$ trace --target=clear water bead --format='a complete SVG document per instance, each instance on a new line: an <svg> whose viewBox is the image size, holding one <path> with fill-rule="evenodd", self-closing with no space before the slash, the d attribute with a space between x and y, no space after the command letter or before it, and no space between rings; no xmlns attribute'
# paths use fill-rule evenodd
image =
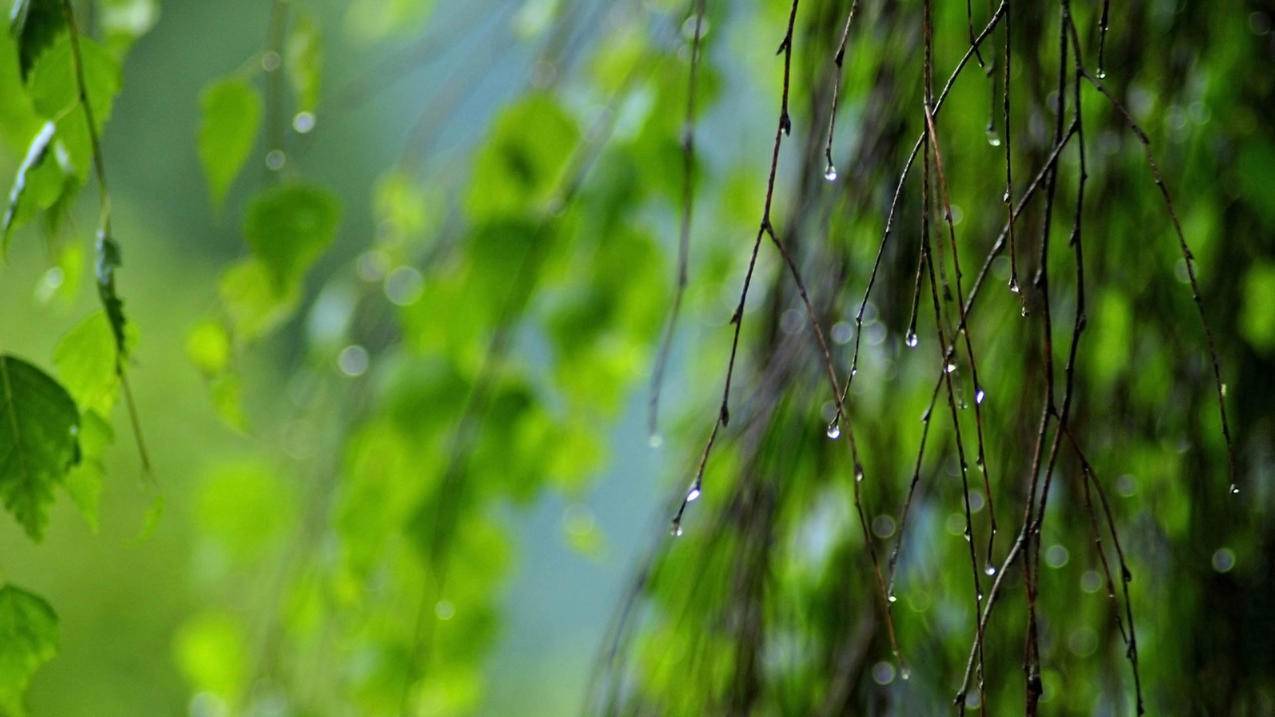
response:
<svg viewBox="0 0 1275 717"><path fill-rule="evenodd" d="M905 338L905 345L909 348L915 348L918 344L918 337L914 331L909 331Z"/></svg>
<svg viewBox="0 0 1275 717"><path fill-rule="evenodd" d="M835 182L838 176L835 166L829 163L825 170L824 177L827 182Z"/></svg>
<svg viewBox="0 0 1275 717"><path fill-rule="evenodd" d="M691 488L688 492L686 496L686 502L693 502L700 498L702 494L701 488L697 485Z"/></svg>
<svg viewBox="0 0 1275 717"><path fill-rule="evenodd" d="M995 566L990 564L986 566L984 571L987 576L994 576L997 571Z"/></svg>
<svg viewBox="0 0 1275 717"><path fill-rule="evenodd" d="M985 392L981 387L976 389L975 396L975 403L981 405L985 398Z"/></svg>
<svg viewBox="0 0 1275 717"><path fill-rule="evenodd" d="M828 439L834 440L840 437L841 431L838 421L833 421L826 426L826 435Z"/></svg>

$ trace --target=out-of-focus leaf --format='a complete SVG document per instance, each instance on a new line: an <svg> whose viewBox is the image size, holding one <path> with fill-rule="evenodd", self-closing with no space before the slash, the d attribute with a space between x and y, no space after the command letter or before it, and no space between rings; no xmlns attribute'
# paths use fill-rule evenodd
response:
<svg viewBox="0 0 1275 717"><path fill-rule="evenodd" d="M323 51L322 36L317 21L310 14L302 14L296 18L285 46L286 58L284 66L297 98L297 111L302 112L313 112L318 105L320 93L323 61Z"/></svg>
<svg viewBox="0 0 1275 717"><path fill-rule="evenodd" d="M247 638L243 627L237 619L228 614L208 612L191 619L178 632L174 647L177 660L187 680L195 690L211 692L230 704L236 702L244 687L248 668Z"/></svg>
<svg viewBox="0 0 1275 717"><path fill-rule="evenodd" d="M230 356L230 339L224 326L219 322L211 320L203 320L192 329L187 336L185 347L188 359L207 376L216 376L226 369Z"/></svg>
<svg viewBox="0 0 1275 717"><path fill-rule="evenodd" d="M107 40L107 44L117 57L122 55L137 38L151 30L159 19L159 6L157 0L100 0L100 9L99 22Z"/></svg>
<svg viewBox="0 0 1275 717"><path fill-rule="evenodd" d="M287 530L293 519L294 496L289 488L269 466L254 460L241 460L220 465L204 480L196 500L196 518L203 532L234 559L243 561L258 558L274 538Z"/></svg>
<svg viewBox="0 0 1275 717"><path fill-rule="evenodd" d="M58 638L58 619L51 606L42 598L12 585L0 586L0 711L15 717L25 714L22 697L33 675L39 667L53 658L56 653Z"/></svg>
<svg viewBox="0 0 1275 717"><path fill-rule="evenodd" d="M214 206L220 207L230 186L243 167L253 148L261 121L262 101L256 88L245 79L233 76L218 81L205 88L201 95L202 119L198 137L199 156L209 188L210 197Z"/></svg>
<svg viewBox="0 0 1275 717"><path fill-rule="evenodd" d="M47 122L35 136L28 148L26 155L17 170L3 217L0 221L0 247L7 251L10 235L18 212L19 206L27 187L28 174L43 163L49 152L57 128L53 122Z"/></svg>
<svg viewBox="0 0 1275 717"><path fill-rule="evenodd" d="M91 315L65 335L54 350L53 362L64 386L82 410L95 409L104 415L108 415L117 397L118 378L116 373L117 359L112 329L105 313L99 310Z"/></svg>
<svg viewBox="0 0 1275 717"><path fill-rule="evenodd" d="M236 337L246 341L259 337L269 332L293 313L300 299L298 286L277 287L265 266L258 259L246 259L231 267L220 277L218 288L222 304L229 317L231 326Z"/></svg>
<svg viewBox="0 0 1275 717"><path fill-rule="evenodd" d="M1268 352L1275 348L1275 313L1272 309L1275 304L1275 264L1263 263L1249 269L1244 280L1244 296L1243 307L1240 319L1240 327L1244 335L1255 347Z"/></svg>
<svg viewBox="0 0 1275 717"><path fill-rule="evenodd" d="M557 188L579 138L579 131L574 120L550 94L533 94L506 109L496 121L487 141L477 156L466 207L471 218L477 220L494 218L527 211L544 209Z"/></svg>
<svg viewBox="0 0 1275 717"><path fill-rule="evenodd" d="M82 457L80 463L67 474L63 486L92 530L96 532L99 525L99 506L105 472L103 456L106 450L114 441L114 432L107 420L95 411L90 410L82 414L79 434Z"/></svg>
<svg viewBox="0 0 1275 717"><path fill-rule="evenodd" d="M74 401L63 387L37 367L11 356L0 356L0 498L33 540L41 538L55 487L79 458L78 440L79 414Z"/></svg>
<svg viewBox="0 0 1275 717"><path fill-rule="evenodd" d="M433 10L435 0L352 0L346 14L346 23L349 33L359 40L372 41L397 33L409 34L415 33L420 24L424 22Z"/></svg>
<svg viewBox="0 0 1275 717"><path fill-rule="evenodd" d="M246 240L273 284L277 294L284 294L296 287L311 266L334 240L340 217L340 202L331 192L318 186L296 183L274 188L255 198L248 208L244 229Z"/></svg>

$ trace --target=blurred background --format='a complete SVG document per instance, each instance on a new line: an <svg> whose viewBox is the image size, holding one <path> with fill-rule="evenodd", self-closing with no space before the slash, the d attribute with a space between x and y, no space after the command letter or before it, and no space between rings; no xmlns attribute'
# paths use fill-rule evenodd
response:
<svg viewBox="0 0 1275 717"><path fill-rule="evenodd" d="M921 130L921 2L861 4L841 71L832 62L850 3L802 2L793 35L792 136L783 143L772 222L797 255L842 375L861 346L851 411L868 470L862 500L882 564L896 543L914 461L926 477L907 525L895 612L905 662L890 652L856 511L860 486L824 429L834 412L804 307L775 248L764 242L746 310L729 423L677 541L668 530L716 417L732 317L762 208L781 90L788 2L706 2L696 89L691 277L664 378L658 428L650 427L649 386L674 294L685 193L683 139L697 4L676 0L222 0L84 2L85 33L100 36L112 11L136 20L102 141L117 237L125 255L117 280L136 339L127 370L154 470L145 476L124 407L116 406L97 511L59 495L41 543L0 519L0 578L44 597L60 618L58 655L36 673L25 699L31 715L714 714L917 714L949 709L973 634L961 475L943 393L932 425L924 422L938 360L929 295L921 294L916 354L906 349L923 205L916 162L872 298L863 300L899 172ZM1239 467L1232 495L1208 355L1183 258L1136 138L1098 92L1085 87L1087 312L1072 424L1107 492L1135 580L1110 601L1083 504L1081 463L1063 447L1043 538L1044 703L1049 714L1130 714L1134 700L1125 646L1112 619L1132 597L1144 696L1151 714L1265 714L1275 709L1271 469L1275 411L1275 112L1273 14L1254 2L1113 4L1103 61L1108 85L1149 135L1190 245L1221 364ZM965 449L974 441L973 390L984 391L988 454L1001 523L999 558L1016 532L1040 402L1040 294L1010 295L1005 256L990 264L986 304L971 325L982 382L958 369ZM96 311L91 248L97 197L91 182L54 224L33 220L15 232L0 272L0 350L49 368L60 338ZM986 42L988 73L970 62L938 121L967 290L1004 219L999 72L1003 25ZM1058 7L1013 9L1015 197L1038 171L1053 145L1058 59ZM1019 272L1029 284L1043 235L1053 236L1054 359L1059 382L1076 305L1069 238L1079 164L1066 153L1050 230L1037 197L1022 218ZM302 200L316 204L331 244L283 258L298 272L285 288L262 289L244 268L268 255L251 237L285 228ZM1016 572L988 647L988 698L999 715L1022 703L1022 589ZM937 6L935 78L939 87L969 44L964 3ZM1102 3L1073 7L1092 74ZM825 159L831 88L841 79L831 179ZM986 499L971 472L977 545L986 540ZM228 82L250 94L244 105L218 105L211 89ZM26 144L10 140L0 153L4 177L21 163ZM979 30L1000 12L979 0L969 23ZM236 131L248 137L242 168L233 166ZM924 426L931 452L915 456Z"/></svg>

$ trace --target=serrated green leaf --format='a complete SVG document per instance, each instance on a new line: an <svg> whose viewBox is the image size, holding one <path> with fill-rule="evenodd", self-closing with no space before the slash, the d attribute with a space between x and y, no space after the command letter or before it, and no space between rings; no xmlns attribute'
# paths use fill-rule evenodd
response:
<svg viewBox="0 0 1275 717"><path fill-rule="evenodd" d="M38 596L11 585L5 585L0 591L0 711L14 716L25 714L22 698L32 677L39 667L53 658L56 653L58 638L58 623L56 614L47 602Z"/></svg>
<svg viewBox="0 0 1275 717"><path fill-rule="evenodd" d="M79 458L78 444L79 413L72 398L60 384L36 367L12 356L0 356L0 498L33 540L41 538L54 488Z"/></svg>
<svg viewBox="0 0 1275 717"><path fill-rule="evenodd" d="M241 77L230 77L218 81L205 88L201 95L202 118L198 136L198 152L209 189L210 198L215 207L220 207L232 183L242 169L253 148L260 125L263 104L259 93L251 83Z"/></svg>
<svg viewBox="0 0 1275 717"><path fill-rule="evenodd" d="M58 143L64 149L77 177L82 180L91 169L92 151L85 113L78 106L79 94L69 37L63 34L39 57L28 78L28 90L37 113L56 121ZM80 37L80 48L86 92L99 135L110 118L115 98L121 88L121 75L118 63L107 50L90 38Z"/></svg>
<svg viewBox="0 0 1275 717"><path fill-rule="evenodd" d="M318 105L322 75L323 55L322 36L317 22L310 14L303 14L296 17L285 47L286 57L284 66L297 98L297 111L302 112L313 112Z"/></svg>
<svg viewBox="0 0 1275 717"><path fill-rule="evenodd" d="M118 386L116 347L111 325L104 311L96 311L65 335L54 350L53 361L63 385L82 410L95 410L107 416L116 401Z"/></svg>
<svg viewBox="0 0 1275 717"><path fill-rule="evenodd" d="M332 193L318 186L297 183L276 187L257 196L248 207L244 228L246 240L273 283L277 294L286 294L299 284L307 271L334 239L340 216L340 202Z"/></svg>
<svg viewBox="0 0 1275 717"><path fill-rule="evenodd" d="M49 153L56 131L56 124L47 121L33 139L22 162L18 167L10 193L8 204L2 219L0 219L0 243L7 252L10 235L16 219L19 207L27 188L28 176L42 164Z"/></svg>

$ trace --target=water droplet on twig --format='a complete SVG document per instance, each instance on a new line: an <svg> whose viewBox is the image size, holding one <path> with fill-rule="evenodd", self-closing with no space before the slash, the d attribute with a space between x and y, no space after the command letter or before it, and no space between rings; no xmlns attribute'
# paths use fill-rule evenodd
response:
<svg viewBox="0 0 1275 717"><path fill-rule="evenodd" d="M693 502L700 498L702 494L701 488L697 485L691 487L686 496L686 502Z"/></svg>
<svg viewBox="0 0 1275 717"><path fill-rule="evenodd" d="M907 334L905 338L905 345L909 348L915 348L918 344L918 338L915 332L910 330Z"/></svg>
<svg viewBox="0 0 1275 717"><path fill-rule="evenodd" d="M829 182L835 182L838 176L837 170L833 164L829 163L826 167L824 175L825 180Z"/></svg>
<svg viewBox="0 0 1275 717"><path fill-rule="evenodd" d="M1001 139L998 132L993 128L988 128L986 135L988 144L993 147L999 147L1001 144Z"/></svg>
<svg viewBox="0 0 1275 717"><path fill-rule="evenodd" d="M826 428L826 435L828 439L834 440L840 437L841 431L839 421L834 421L829 423Z"/></svg>
<svg viewBox="0 0 1275 717"><path fill-rule="evenodd" d="M975 396L975 403L981 405L985 398L985 391L980 387L976 389Z"/></svg>

